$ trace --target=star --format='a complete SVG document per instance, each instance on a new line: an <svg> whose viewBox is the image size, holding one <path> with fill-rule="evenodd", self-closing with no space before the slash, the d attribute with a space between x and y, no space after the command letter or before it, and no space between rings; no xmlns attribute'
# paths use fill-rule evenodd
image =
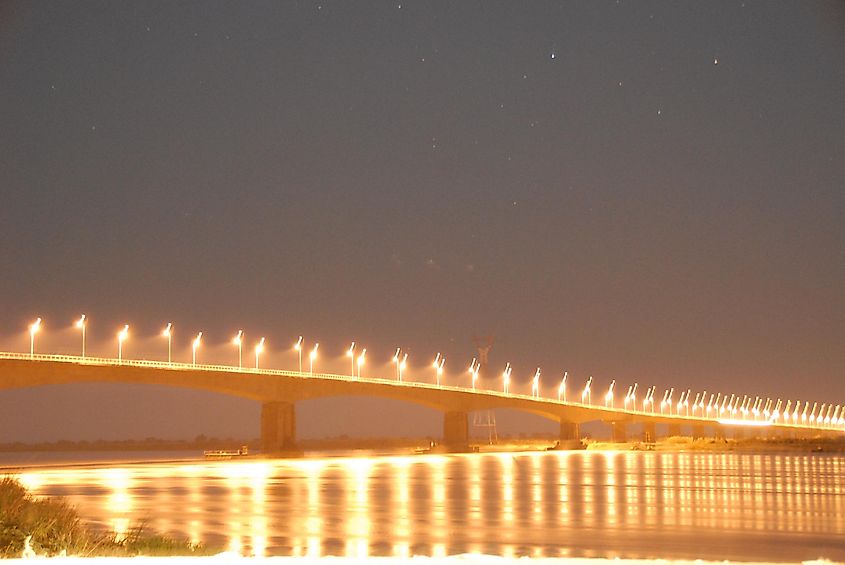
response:
<svg viewBox="0 0 845 565"><path fill-rule="evenodd" d="M716 65L718 64L718 58L714 58L713 64Z"/></svg>

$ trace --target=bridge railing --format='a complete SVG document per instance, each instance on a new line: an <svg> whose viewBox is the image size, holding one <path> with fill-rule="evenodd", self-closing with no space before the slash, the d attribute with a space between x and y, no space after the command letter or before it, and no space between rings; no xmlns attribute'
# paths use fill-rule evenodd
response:
<svg viewBox="0 0 845 565"><path fill-rule="evenodd" d="M502 391L421 382L370 377L354 377L350 375L327 373L317 373L272 369L237 367L229 365L204 364L136 359L123 359L53 354L0 352L0 359L40 362L56 362L95 366L152 368L162 370L169 370L228 373L238 375L261 375L308 379L312 378L350 382L357 382L391 386L492 396L510 400L517 399L545 404L576 407L616 415L663 418L694 423L702 423L755 426L775 425L786 428L820 430L845 429L841 419L831 423L774 421L739 419L735 420L703 415L666 414L652 411L612 407Z"/></svg>

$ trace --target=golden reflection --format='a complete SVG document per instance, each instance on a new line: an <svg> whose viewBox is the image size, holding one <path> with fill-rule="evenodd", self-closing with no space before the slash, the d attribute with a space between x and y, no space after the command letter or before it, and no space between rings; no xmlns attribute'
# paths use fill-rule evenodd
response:
<svg viewBox="0 0 845 565"><path fill-rule="evenodd" d="M131 479L128 469L107 469L103 478L107 487L111 489L111 493L106 504L106 510L111 513L112 529L117 539L124 539L129 530L130 522L129 516L132 510L132 499L130 495Z"/></svg>
<svg viewBox="0 0 845 565"><path fill-rule="evenodd" d="M587 451L449 455L425 455L416 457L338 458L266 461L234 461L29 470L17 476L36 495L65 496L89 522L119 535L147 520L167 534L246 555L349 556L390 555L405 558L421 553L437 557L474 551L509 556L609 556L637 551L636 528L653 533L659 548L683 547L691 539L697 540L694 549L714 558L724 532L737 536L747 533L754 539L773 539L772 547L790 548L809 539L836 539L845 529L845 458L835 455L704 453L608 453ZM591 533L598 530L611 545L591 542Z"/></svg>

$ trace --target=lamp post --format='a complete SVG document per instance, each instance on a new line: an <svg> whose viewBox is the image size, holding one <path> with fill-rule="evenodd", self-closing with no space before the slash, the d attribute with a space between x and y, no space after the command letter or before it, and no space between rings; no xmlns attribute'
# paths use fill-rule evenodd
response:
<svg viewBox="0 0 845 565"><path fill-rule="evenodd" d="M407 364L408 354L409 353L405 353L403 357L403 358L399 364L399 382L403 382L403 374Z"/></svg>
<svg viewBox="0 0 845 565"><path fill-rule="evenodd" d="M259 362L260 354L264 351L265 338L261 337L259 341L255 347L255 366L256 370L259 369Z"/></svg>
<svg viewBox="0 0 845 565"><path fill-rule="evenodd" d="M614 396L615 378L611 383L605 396L605 406L607 409L608 405L612 410L613 408Z"/></svg>
<svg viewBox="0 0 845 565"><path fill-rule="evenodd" d="M564 374L560 383L558 391L558 401L566 402L566 383L568 375L568 372L564 372Z"/></svg>
<svg viewBox="0 0 845 565"><path fill-rule="evenodd" d="M586 398L588 404L591 404L591 386L593 379L591 375L586 382L585 386L582 392L581 402L583 405Z"/></svg>
<svg viewBox="0 0 845 565"><path fill-rule="evenodd" d="M192 343L192 365L196 367L196 353L201 343L202 331L200 331L195 338Z"/></svg>
<svg viewBox="0 0 845 565"><path fill-rule="evenodd" d="M299 371L300 377L302 374L302 356L303 340L303 336L299 336L298 340L294 346L294 349L298 352L299 364Z"/></svg>
<svg viewBox="0 0 845 565"><path fill-rule="evenodd" d="M128 332L129 328L128 324L124 325L123 329L119 331L117 335L118 347L118 354L119 364L123 363L122 362L122 345L124 341L128 338Z"/></svg>
<svg viewBox="0 0 845 565"><path fill-rule="evenodd" d="M535 374L532 380L532 396L539 397L539 382L541 371L539 367L535 370Z"/></svg>
<svg viewBox="0 0 845 565"><path fill-rule="evenodd" d="M512 368L510 363L508 362L504 371L503 372L503 391L505 394L509 394L509 387L511 378Z"/></svg>
<svg viewBox="0 0 845 565"><path fill-rule="evenodd" d="M480 367L481 365L479 361L478 363L474 357L470 369L472 390L476 390L477 381L479 377Z"/></svg>
<svg viewBox="0 0 845 565"><path fill-rule="evenodd" d="M315 360L317 356L317 351L320 343L316 343L314 347L309 354L309 375L313 377L313 365Z"/></svg>
<svg viewBox="0 0 845 565"><path fill-rule="evenodd" d="M396 366L397 381L401 381L401 377L399 365L400 364L399 355L400 357L401 348L397 347L393 357L392 356L392 361Z"/></svg>
<svg viewBox="0 0 845 565"><path fill-rule="evenodd" d="M29 327L29 331L31 339L30 358L33 359L34 357L34 349L35 335L41 328L42 320L39 316Z"/></svg>
<svg viewBox="0 0 845 565"><path fill-rule="evenodd" d="M436 372L436 382L437 386L441 386L441 379L443 372L443 367L445 363L445 357L441 356L441 352L438 352L434 361L432 365Z"/></svg>
<svg viewBox="0 0 845 565"><path fill-rule="evenodd" d="M86 333L86 315L82 314L79 320L75 324L76 328L81 329L82 339L82 352L81 354L82 358L85 358Z"/></svg>
<svg viewBox="0 0 845 565"><path fill-rule="evenodd" d="M232 343L238 347L238 358L239 362L238 366L240 370L242 367L242 351L243 337L244 333L243 330L239 330L236 336L233 338Z"/></svg>
<svg viewBox="0 0 845 565"><path fill-rule="evenodd" d="M355 358L354 356L355 342L353 341L350 346L345 355L350 358L350 375L353 380L355 377Z"/></svg>
<svg viewBox="0 0 845 565"><path fill-rule="evenodd" d="M162 333L162 336L166 337L168 341L168 364L172 364L172 337L173 327L172 323L168 323Z"/></svg>
<svg viewBox="0 0 845 565"><path fill-rule="evenodd" d="M361 368L365 363L366 348L363 348L363 349L360 355L358 356L357 361L358 378L360 381L361 377Z"/></svg>

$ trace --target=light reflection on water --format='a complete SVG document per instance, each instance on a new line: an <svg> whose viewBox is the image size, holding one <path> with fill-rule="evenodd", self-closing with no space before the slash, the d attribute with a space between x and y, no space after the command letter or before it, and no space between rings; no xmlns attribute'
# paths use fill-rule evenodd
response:
<svg viewBox="0 0 845 565"><path fill-rule="evenodd" d="M309 556L426 555L440 556L463 553L482 553L509 556L673 558L800 560L818 558L845 559L845 493L842 476L845 460L842 456L697 453L585 452L543 452L532 453L397 457L161 463L99 467L29 470L19 478L38 494L67 496L83 515L99 527L121 533L140 521L156 530L245 554Z"/></svg>

